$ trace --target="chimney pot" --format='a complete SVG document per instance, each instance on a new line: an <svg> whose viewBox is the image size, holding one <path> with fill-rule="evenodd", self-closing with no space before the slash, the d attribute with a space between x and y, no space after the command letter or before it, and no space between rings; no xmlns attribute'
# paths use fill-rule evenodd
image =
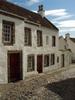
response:
<svg viewBox="0 0 75 100"><path fill-rule="evenodd" d="M68 39L70 38L70 34L68 32L66 35L65 33L65 38Z"/></svg>
<svg viewBox="0 0 75 100"><path fill-rule="evenodd" d="M39 5L38 10L38 14L40 14L43 18L45 15L45 10L43 9L43 5Z"/></svg>

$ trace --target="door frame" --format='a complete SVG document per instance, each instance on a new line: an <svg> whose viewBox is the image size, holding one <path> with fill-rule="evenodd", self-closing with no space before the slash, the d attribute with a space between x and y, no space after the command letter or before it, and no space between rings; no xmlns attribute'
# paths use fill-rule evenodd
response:
<svg viewBox="0 0 75 100"><path fill-rule="evenodd" d="M37 72L39 73L43 73L43 54L37 54L37 58L38 56L42 56L42 64L41 68L42 68L41 72L38 72L38 65L37 67ZM38 62L36 63L38 64Z"/></svg>
<svg viewBox="0 0 75 100"><path fill-rule="evenodd" d="M8 77L7 75L8 83L11 82L9 75L10 75L10 59L9 61L10 57L9 59L10 54L19 53L20 55L20 67L21 71L20 69L21 76L20 76L22 80L23 78L23 56L22 58L23 54L22 56L22 50L9 50L7 53L7 71Z"/></svg>

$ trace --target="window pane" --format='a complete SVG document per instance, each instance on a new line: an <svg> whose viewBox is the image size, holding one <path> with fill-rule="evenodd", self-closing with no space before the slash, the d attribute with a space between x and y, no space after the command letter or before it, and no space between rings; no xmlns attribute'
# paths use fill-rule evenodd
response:
<svg viewBox="0 0 75 100"><path fill-rule="evenodd" d="M49 55L45 55L44 58L44 67L48 67L49 65Z"/></svg>
<svg viewBox="0 0 75 100"><path fill-rule="evenodd" d="M38 30L37 33L37 46L42 46L42 31Z"/></svg>
<svg viewBox="0 0 75 100"><path fill-rule="evenodd" d="M55 63L55 54L51 54L51 65L54 65Z"/></svg>
<svg viewBox="0 0 75 100"><path fill-rule="evenodd" d="M57 63L59 63L59 57L57 57Z"/></svg>
<svg viewBox="0 0 75 100"><path fill-rule="evenodd" d="M3 31L2 29L3 42L5 44L9 44L13 43L13 35L14 29L13 31L14 27L13 29L14 25L14 23L13 22L5 21L3 19Z"/></svg>
<svg viewBox="0 0 75 100"><path fill-rule="evenodd" d="M35 62L33 61L35 61L34 56L35 55L28 55L27 62L27 71L29 72L30 71L34 71Z"/></svg>
<svg viewBox="0 0 75 100"><path fill-rule="evenodd" d="M31 29L29 28L25 28L25 45L27 46L31 46L32 43L31 38Z"/></svg>
<svg viewBox="0 0 75 100"><path fill-rule="evenodd" d="M52 46L56 46L56 37L54 36L52 36Z"/></svg>
<svg viewBox="0 0 75 100"><path fill-rule="evenodd" d="M50 44L49 43L49 38L50 37L46 36L46 45Z"/></svg>

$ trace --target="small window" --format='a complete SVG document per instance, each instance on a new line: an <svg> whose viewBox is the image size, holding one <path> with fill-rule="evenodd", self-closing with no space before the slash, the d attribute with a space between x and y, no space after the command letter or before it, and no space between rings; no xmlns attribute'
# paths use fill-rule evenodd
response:
<svg viewBox="0 0 75 100"><path fill-rule="evenodd" d="M49 55L44 55L44 67L48 67L49 65Z"/></svg>
<svg viewBox="0 0 75 100"><path fill-rule="evenodd" d="M31 46L32 45L31 36L31 29L29 28L25 28L25 46Z"/></svg>
<svg viewBox="0 0 75 100"><path fill-rule="evenodd" d="M57 63L59 63L59 57L57 57Z"/></svg>
<svg viewBox="0 0 75 100"><path fill-rule="evenodd" d="M49 43L49 38L50 37L46 36L46 45L50 44Z"/></svg>
<svg viewBox="0 0 75 100"><path fill-rule="evenodd" d="M38 30L37 33L37 44L38 48L40 46L42 46L42 31Z"/></svg>
<svg viewBox="0 0 75 100"><path fill-rule="evenodd" d="M51 54L51 65L54 65L55 63L55 54Z"/></svg>
<svg viewBox="0 0 75 100"><path fill-rule="evenodd" d="M56 37L54 36L52 36L52 46L56 46Z"/></svg>
<svg viewBox="0 0 75 100"><path fill-rule="evenodd" d="M15 39L14 34L15 31L14 26L14 22L11 22L3 20L3 24L1 25L3 25L2 32L2 40L4 44L13 44L14 42L14 37Z"/></svg>
<svg viewBox="0 0 75 100"><path fill-rule="evenodd" d="M34 55L28 55L27 62L27 72L34 71L35 62Z"/></svg>

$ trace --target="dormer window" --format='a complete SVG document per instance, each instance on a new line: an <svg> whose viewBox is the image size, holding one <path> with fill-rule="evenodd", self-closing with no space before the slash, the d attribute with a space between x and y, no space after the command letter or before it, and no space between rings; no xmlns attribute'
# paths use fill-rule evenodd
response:
<svg viewBox="0 0 75 100"><path fill-rule="evenodd" d="M11 44L9 45L13 44L14 36L14 23L12 22L7 21L3 20L3 25L2 29L3 27L2 32L2 36L3 40L2 40L5 45Z"/></svg>

